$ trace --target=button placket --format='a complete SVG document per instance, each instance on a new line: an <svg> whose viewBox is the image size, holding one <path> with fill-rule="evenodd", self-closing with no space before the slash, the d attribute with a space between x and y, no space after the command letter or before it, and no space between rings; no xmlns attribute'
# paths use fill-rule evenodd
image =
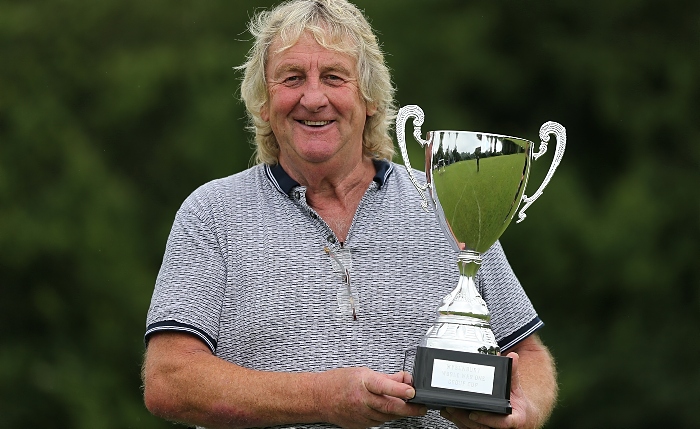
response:
<svg viewBox="0 0 700 429"><path fill-rule="evenodd" d="M340 286L336 293L339 311L341 315L346 315L352 317L352 320L358 320L359 307L360 297L357 289L351 281L351 276L350 271L352 267L352 258L350 249L346 247L332 249L328 247L324 247L324 251L330 256L334 271L340 276Z"/></svg>

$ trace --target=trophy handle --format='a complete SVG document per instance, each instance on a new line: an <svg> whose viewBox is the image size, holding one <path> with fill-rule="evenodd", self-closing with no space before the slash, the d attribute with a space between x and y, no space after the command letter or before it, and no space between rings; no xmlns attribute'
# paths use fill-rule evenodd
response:
<svg viewBox="0 0 700 429"><path fill-rule="evenodd" d="M538 190L530 197L523 195L522 201L524 204L519 213L519 218L515 223L519 223L526 218L525 210L542 194L544 189L551 179L564 154L566 143L566 130L561 124L550 121L542 125L540 129L540 136L541 142L538 152L533 154L533 159L536 160L546 153L550 134L554 134L556 138L556 147L554 156L548 172Z"/></svg>
<svg viewBox="0 0 700 429"><path fill-rule="evenodd" d="M430 141L421 139L421 127L424 121L424 113L420 107L416 105L407 105L400 108L397 114L396 123L396 133L404 164L410 179L416 189L423 200L421 205L427 212L428 204L428 200L425 193L430 184L420 185L414 176L406 147L405 136L405 126L407 121L410 117L414 118L413 122L414 128L413 136L418 143L424 148Z"/></svg>

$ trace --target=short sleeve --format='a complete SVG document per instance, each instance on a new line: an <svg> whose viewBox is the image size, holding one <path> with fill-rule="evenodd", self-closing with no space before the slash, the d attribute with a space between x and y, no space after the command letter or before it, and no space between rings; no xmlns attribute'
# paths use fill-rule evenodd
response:
<svg viewBox="0 0 700 429"><path fill-rule="evenodd" d="M507 259L500 242L496 242L483 256L482 266L477 274L477 283L491 315L491 327L498 343L502 350L506 350L512 347L544 325L539 318L531 302L512 269Z"/></svg>
<svg viewBox="0 0 700 429"><path fill-rule="evenodd" d="M164 331L175 331L188 332L198 337L207 344L212 353L216 352L219 322L226 283L226 265L224 255L223 238L216 234L216 226L210 205L206 203L207 199L196 193L187 199L177 213L168 239L162 264L159 272L147 317L147 324L145 338L146 342L153 333Z"/></svg>

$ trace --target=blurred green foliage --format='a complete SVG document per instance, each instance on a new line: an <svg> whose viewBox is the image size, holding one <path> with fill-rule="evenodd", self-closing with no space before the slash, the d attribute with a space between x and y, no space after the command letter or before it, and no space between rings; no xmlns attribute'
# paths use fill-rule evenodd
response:
<svg viewBox="0 0 700 429"><path fill-rule="evenodd" d="M548 428L700 427L695 407L700 375L693 358L700 350L694 334L700 324L700 125L700 5L697 1L607 0L434 1L358 0L380 35L396 83L399 104L419 104L427 114L424 129L464 129L513 135L535 140L540 123L553 119L568 127L568 149L557 174L524 223L511 226L502 237L511 262L547 326L541 333L558 361L562 397ZM252 153L237 88L240 75L231 69L242 62L250 42L244 24L257 8L271 5L272 1L152 1L2 0L0 4L0 268L2 333L0 347L0 427L107 428L163 428L172 426L150 416L142 405L139 376L145 315L172 218L183 199L202 182L247 168ZM530 187L543 178L550 157L536 162ZM411 157L419 157L418 145L412 145Z"/></svg>

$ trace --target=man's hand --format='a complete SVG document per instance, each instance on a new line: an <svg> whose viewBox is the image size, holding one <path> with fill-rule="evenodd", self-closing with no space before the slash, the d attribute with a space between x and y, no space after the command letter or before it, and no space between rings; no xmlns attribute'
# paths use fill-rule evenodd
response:
<svg viewBox="0 0 700 429"><path fill-rule="evenodd" d="M515 353L509 353L507 356L513 359L511 386L511 398L512 414L508 415L503 415L485 412L480 412L451 408L447 408L441 411L441 415L447 419L453 422L460 428L467 429L510 428L526 428L528 405L519 381L518 364L519 356Z"/></svg>
<svg viewBox="0 0 700 429"><path fill-rule="evenodd" d="M390 375L375 372L367 368L342 368L324 372L319 379L319 385L317 391L321 392L322 397L317 398L320 408L326 411L326 416L324 420L345 428L363 428L382 425L384 422L404 417L425 415L427 411L426 406L404 402L415 395L415 391L409 384L408 374L401 372Z"/></svg>
<svg viewBox="0 0 700 429"><path fill-rule="evenodd" d="M447 408L441 411L441 415L454 423L461 429L513 428L524 429L533 429L541 427L546 421L553 406L557 390L552 359L547 350L535 335L529 337L515 347L518 352L511 352L506 355L513 359L510 400L513 411L511 415L504 415L451 408Z"/></svg>

